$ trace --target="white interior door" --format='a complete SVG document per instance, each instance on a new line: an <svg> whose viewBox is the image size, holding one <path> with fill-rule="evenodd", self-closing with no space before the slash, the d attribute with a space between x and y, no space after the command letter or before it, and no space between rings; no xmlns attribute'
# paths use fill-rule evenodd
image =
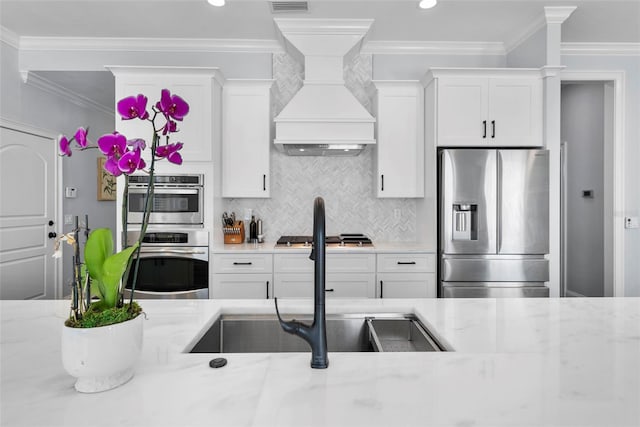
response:
<svg viewBox="0 0 640 427"><path fill-rule="evenodd" d="M57 160L55 142L53 138L2 126L0 133L0 299L52 299L56 297L58 271L56 260L52 258L54 238L57 225L56 199L57 195Z"/></svg>

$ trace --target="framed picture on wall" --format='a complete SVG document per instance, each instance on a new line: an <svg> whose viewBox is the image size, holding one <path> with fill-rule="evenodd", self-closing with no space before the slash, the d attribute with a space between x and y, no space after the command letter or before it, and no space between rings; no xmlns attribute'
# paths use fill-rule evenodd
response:
<svg viewBox="0 0 640 427"><path fill-rule="evenodd" d="M106 161L106 157L99 157L97 163L98 163L97 168L97 201L112 201L116 200L116 178L104 169L104 165Z"/></svg>

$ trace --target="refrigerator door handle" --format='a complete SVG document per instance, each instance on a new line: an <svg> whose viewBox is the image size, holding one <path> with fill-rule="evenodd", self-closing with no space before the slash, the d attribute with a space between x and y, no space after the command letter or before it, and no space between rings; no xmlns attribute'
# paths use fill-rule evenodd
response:
<svg viewBox="0 0 640 427"><path fill-rule="evenodd" d="M502 177L503 169L503 164L502 155L500 149L497 152L497 159L496 164L497 174L496 203L496 217L499 220L496 222L497 248L497 253L501 253L502 247L502 199L503 175Z"/></svg>

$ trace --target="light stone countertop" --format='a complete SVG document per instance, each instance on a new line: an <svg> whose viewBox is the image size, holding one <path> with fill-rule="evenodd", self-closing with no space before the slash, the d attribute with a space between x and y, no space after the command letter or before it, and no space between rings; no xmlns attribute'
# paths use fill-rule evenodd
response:
<svg viewBox="0 0 640 427"><path fill-rule="evenodd" d="M435 248L431 248L429 244L416 242L375 242L373 247L327 247L327 253L436 253ZM228 244L212 243L210 252L216 254L228 254L240 253L244 254L251 253L306 253L310 252L311 248L298 248L276 247L274 242L265 242L260 244L256 243Z"/></svg>
<svg viewBox="0 0 640 427"><path fill-rule="evenodd" d="M309 368L310 353L252 354L227 354L228 365L220 369L209 369L208 362L216 355L184 353L200 332L221 313L274 313L272 300L248 300L142 301L146 314L143 352L134 379L119 388L98 394L80 394L73 389L74 379L64 372L60 357L61 327L68 308L66 301L1 301L1 426L386 426L639 426L640 418L640 298L546 299L514 299L328 300L327 313L370 312L413 312L456 352L432 353L329 353L330 368L322 371ZM311 313L312 300L279 300L282 313Z"/></svg>

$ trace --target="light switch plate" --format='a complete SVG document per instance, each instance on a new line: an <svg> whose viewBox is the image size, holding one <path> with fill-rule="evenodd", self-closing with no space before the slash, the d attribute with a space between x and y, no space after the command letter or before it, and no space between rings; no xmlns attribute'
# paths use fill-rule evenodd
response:
<svg viewBox="0 0 640 427"><path fill-rule="evenodd" d="M640 228L639 227L639 218L634 216L635 217L625 217L625 228L630 229Z"/></svg>
<svg viewBox="0 0 640 427"><path fill-rule="evenodd" d="M77 196L77 189L72 187L65 187L65 198L76 198Z"/></svg>

